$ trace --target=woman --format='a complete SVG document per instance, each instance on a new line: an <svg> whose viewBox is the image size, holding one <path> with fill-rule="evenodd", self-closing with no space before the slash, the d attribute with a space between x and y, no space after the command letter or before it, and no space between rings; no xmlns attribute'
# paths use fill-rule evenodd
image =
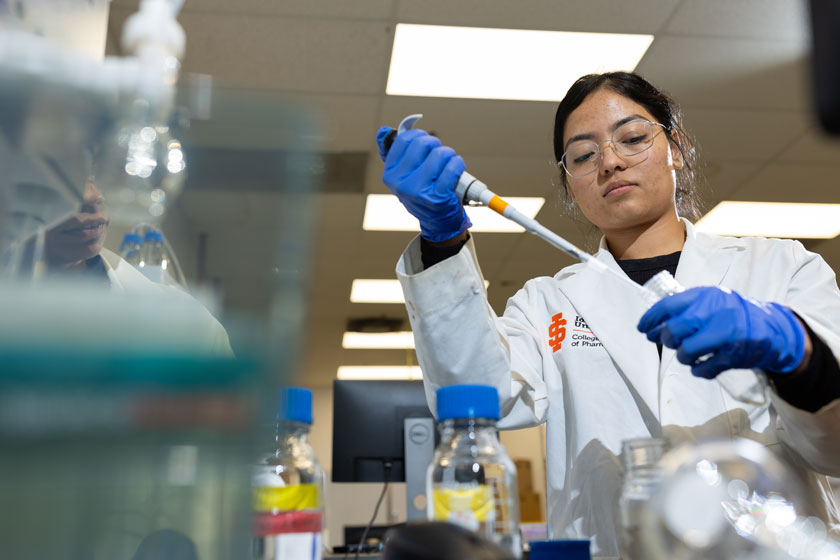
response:
<svg viewBox="0 0 840 560"><path fill-rule="evenodd" d="M546 422L549 529L551 538L589 537L597 557L619 556L614 515L621 480L620 451L623 439L666 436L675 444L705 436L739 436L778 446L806 471L826 522L837 523L836 510L825 477L815 473L840 474L840 436L835 428L840 420L840 369L834 357L840 353L840 297L833 273L821 258L794 241L725 238L696 232L688 218L695 218L692 177L693 155L676 104L638 75L625 72L585 76L575 83L557 109L554 147L567 195L603 235L596 258L641 284L661 269L670 270L684 287L696 287L663 300L648 311L633 286L581 264L570 265L555 276L530 280L509 302L501 318L488 306L474 244L467 233L470 223L452 191L465 166L461 157L421 130L399 134L385 159L384 181L421 223L421 238L411 243L397 265L431 407L437 387L458 383L485 383L498 387L504 417L499 427L518 428ZM769 407L748 406L729 397L712 378L732 368L762 368L775 384Z"/></svg>

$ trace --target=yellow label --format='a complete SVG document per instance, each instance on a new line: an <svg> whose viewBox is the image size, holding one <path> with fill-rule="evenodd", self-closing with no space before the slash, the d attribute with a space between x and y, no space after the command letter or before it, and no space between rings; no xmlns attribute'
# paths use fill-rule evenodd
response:
<svg viewBox="0 0 840 560"><path fill-rule="evenodd" d="M456 522L468 526L494 520L495 516L494 502L491 488L486 485L480 485L464 488L438 488L433 491L434 520Z"/></svg>
<svg viewBox="0 0 840 560"><path fill-rule="evenodd" d="M277 487L257 486L253 488L253 506L255 511L293 510L314 509L318 507L318 487L314 484L300 484L286 487Z"/></svg>

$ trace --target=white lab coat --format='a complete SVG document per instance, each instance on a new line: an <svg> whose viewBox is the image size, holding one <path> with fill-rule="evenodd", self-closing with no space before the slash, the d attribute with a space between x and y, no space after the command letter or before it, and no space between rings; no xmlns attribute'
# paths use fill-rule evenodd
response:
<svg viewBox="0 0 840 560"><path fill-rule="evenodd" d="M552 538L593 538L593 554L602 558L618 557L617 529L614 515L621 484L620 452L622 440L665 435L675 444L707 436L747 437L772 447L802 465L821 518L837 528L837 510L825 477L815 472L840 475L840 399L813 414L795 408L773 395L771 407L755 408L730 399L717 382L694 377L669 348L663 348L661 361L654 344L635 328L646 307L631 285L581 264L570 265L555 276L532 279L508 301L503 317L496 316L486 299L482 277L472 240L456 255L423 271L418 237L409 246L397 265L431 409L435 410L435 391L442 386L459 383L493 384L499 391L503 416L499 428L521 428L547 422L548 535ZM720 285L758 299L783 303L793 309L830 348L840 357L840 295L833 272L823 260L794 241L758 238L731 238L699 233L684 219L687 236L675 277L683 286ZM548 333L554 318L560 313L566 322L563 341ZM623 274L602 240L597 259Z"/></svg>
<svg viewBox="0 0 840 560"><path fill-rule="evenodd" d="M223 357L232 357L233 353L226 330L212 315L188 294L172 286L166 286L152 281L125 260L113 252L103 248L100 253L106 269L111 286L112 293L142 295L151 296L160 295L173 298L183 303L192 304L194 311L202 316L201 320L195 324L196 330L185 334L194 342L191 346L200 352L205 352L209 355Z"/></svg>

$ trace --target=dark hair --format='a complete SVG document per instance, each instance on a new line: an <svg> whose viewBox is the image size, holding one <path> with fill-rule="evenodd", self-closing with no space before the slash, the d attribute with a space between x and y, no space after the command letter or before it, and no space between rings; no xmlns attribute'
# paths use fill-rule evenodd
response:
<svg viewBox="0 0 840 560"><path fill-rule="evenodd" d="M695 222L701 215L696 192L697 188L696 168L697 164L696 150L690 137L682 127L682 113L677 103L669 96L655 87L638 74L627 72L610 72L601 74L589 74L578 79L571 87L557 108L554 129L554 152L558 165L564 152L563 138L564 128L569 115L583 102L586 97L598 89L605 88L622 95L643 106L658 122L666 127L668 140L676 145L683 157L683 167L677 170L676 203L679 215ZM565 170L562 166L558 166L565 193L568 198L568 185ZM673 138L671 132L676 133L677 139Z"/></svg>

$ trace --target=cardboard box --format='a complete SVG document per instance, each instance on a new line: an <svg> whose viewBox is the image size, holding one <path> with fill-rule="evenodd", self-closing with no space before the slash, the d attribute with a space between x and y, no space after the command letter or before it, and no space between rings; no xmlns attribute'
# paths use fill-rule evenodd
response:
<svg viewBox="0 0 840 560"><path fill-rule="evenodd" d="M517 470L518 480L518 489L520 496L534 491L532 469L531 461L527 459L516 459L514 462Z"/></svg>
<svg viewBox="0 0 840 560"><path fill-rule="evenodd" d="M520 517L522 522L538 522L543 521L544 517L539 493L531 492L530 493L520 494L519 498L520 506Z"/></svg>

